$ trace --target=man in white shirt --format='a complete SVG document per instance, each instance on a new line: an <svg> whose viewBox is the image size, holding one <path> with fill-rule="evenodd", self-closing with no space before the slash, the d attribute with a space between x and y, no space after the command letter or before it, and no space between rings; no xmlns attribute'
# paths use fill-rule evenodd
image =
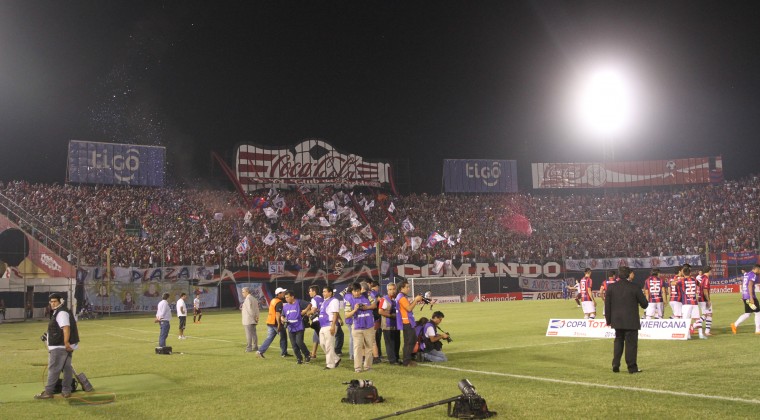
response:
<svg viewBox="0 0 760 420"><path fill-rule="evenodd" d="M319 339L320 345L325 355L326 369L332 369L338 367L341 359L337 355L335 351L335 335L338 327L337 327L340 317L339 310L340 312L339 302L334 296L334 291L328 286L323 287L323 295L324 301L320 310L319 321L320 319L320 330Z"/></svg>
<svg viewBox="0 0 760 420"><path fill-rule="evenodd" d="M176 308L177 316L179 320L179 331L180 333L178 339L182 340L185 339L184 332L186 324L187 313L187 309L185 301L187 294L183 292L180 296L176 303Z"/></svg>
<svg viewBox="0 0 760 420"><path fill-rule="evenodd" d="M171 310L168 301L169 293L164 293L161 300L158 305L156 314L155 323L160 323L159 347L166 347L166 340L170 331Z"/></svg>

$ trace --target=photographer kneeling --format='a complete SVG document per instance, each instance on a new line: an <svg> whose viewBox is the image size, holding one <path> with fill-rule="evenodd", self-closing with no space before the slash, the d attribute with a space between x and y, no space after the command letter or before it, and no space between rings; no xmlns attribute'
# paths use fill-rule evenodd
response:
<svg viewBox="0 0 760 420"><path fill-rule="evenodd" d="M422 354L423 360L431 362L447 362L447 357L442 351L442 344L441 340L445 340L450 341L450 337L448 333L441 331L441 335L436 332L445 315L440 311L435 311L432 315L430 320L424 325L423 332L423 337L424 347L422 350Z"/></svg>

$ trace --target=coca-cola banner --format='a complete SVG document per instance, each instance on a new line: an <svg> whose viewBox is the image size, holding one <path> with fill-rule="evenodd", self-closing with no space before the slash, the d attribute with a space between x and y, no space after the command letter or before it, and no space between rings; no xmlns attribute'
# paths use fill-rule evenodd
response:
<svg viewBox="0 0 760 420"><path fill-rule="evenodd" d="M670 256L639 258L616 258L594 259L570 260L565 260L565 266L567 271L582 271L588 268L595 270L604 270L608 269L615 270L622 266L626 266L636 269L661 268L676 267L681 265L687 263L693 266L702 266L701 255L679 255L677 256Z"/></svg>
<svg viewBox="0 0 760 420"><path fill-rule="evenodd" d="M157 146L146 146L126 144L91 142L73 140L69 142L67 178L69 182L78 183L85 183L127 185L162 187L164 183L166 148Z"/></svg>
<svg viewBox="0 0 760 420"><path fill-rule="evenodd" d="M712 157L691 158L667 160L637 161L590 162L582 163L532 163L533 188L606 188L696 184L703 184L722 180L722 157Z"/></svg>
<svg viewBox="0 0 760 420"><path fill-rule="evenodd" d="M342 154L322 140L310 139L288 148L270 149L248 144L239 144L235 158L236 173L244 191L250 191L266 187L284 187L297 184L326 185L338 184L379 186L390 182L390 164L365 161L362 157L351 154Z"/></svg>
<svg viewBox="0 0 760 420"><path fill-rule="evenodd" d="M510 193L517 192L517 165L515 160L494 160L444 159L443 171L445 192L450 193L470 192L485 193L491 192L500 193Z"/></svg>

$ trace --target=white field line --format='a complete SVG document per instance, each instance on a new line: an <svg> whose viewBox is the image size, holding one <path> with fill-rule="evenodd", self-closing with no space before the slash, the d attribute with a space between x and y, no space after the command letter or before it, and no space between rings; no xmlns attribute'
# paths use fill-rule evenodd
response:
<svg viewBox="0 0 760 420"><path fill-rule="evenodd" d="M453 351L446 351L446 354L448 354L478 352L493 351L526 348L530 347L547 346L563 344L586 343L590 341L608 340L604 338L594 338L590 339L579 339L567 341L555 341L544 343L536 344L532 344L517 346L510 346L494 348L476 349L463 350Z"/></svg>
<svg viewBox="0 0 760 420"><path fill-rule="evenodd" d="M238 343L238 341L220 339L200 337L193 336L187 335L186 337L189 339L212 341L222 342L229 343ZM143 330L131 328L119 327L108 326L109 329L118 329L136 332L146 334L156 334L156 331L152 330ZM148 341L158 341L157 340L145 340ZM111 334L105 333L109 335L115 335Z"/></svg>
<svg viewBox="0 0 760 420"><path fill-rule="evenodd" d="M760 400L738 398L725 396L702 394L698 394L666 390L660 390L656 389L614 385L565 380L526 375L466 369L437 365L421 363L417 365L437 369L442 369L470 373L513 378L526 380L546 382L576 386L583 386L607 389L639 392L646 393L684 397L744 403L749 404L760 405ZM620 373L625 376L624 370Z"/></svg>

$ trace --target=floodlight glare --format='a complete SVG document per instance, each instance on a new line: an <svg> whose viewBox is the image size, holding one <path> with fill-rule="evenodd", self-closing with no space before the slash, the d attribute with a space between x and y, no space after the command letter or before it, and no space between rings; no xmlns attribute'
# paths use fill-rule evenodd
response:
<svg viewBox="0 0 760 420"><path fill-rule="evenodd" d="M600 140L609 141L625 134L631 127L635 115L636 97L633 84L629 77L618 67L610 65L593 68L589 73L583 74L578 83L573 105L577 121L584 135Z"/></svg>

